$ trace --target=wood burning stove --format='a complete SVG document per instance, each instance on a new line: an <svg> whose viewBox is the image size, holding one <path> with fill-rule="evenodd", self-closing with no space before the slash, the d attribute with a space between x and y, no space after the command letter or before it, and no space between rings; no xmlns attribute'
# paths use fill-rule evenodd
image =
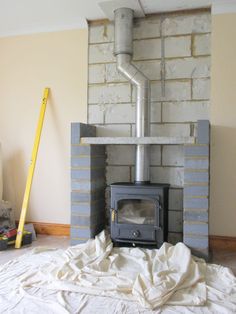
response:
<svg viewBox="0 0 236 314"><path fill-rule="evenodd" d="M150 247L154 247L158 248L167 240L168 226L168 198L169 184L146 184L124 183L115 183L111 185L111 237L115 245L128 245Z"/></svg>
<svg viewBox="0 0 236 314"><path fill-rule="evenodd" d="M150 145L146 144L136 144L135 183L115 183L111 185L111 238L115 244L140 245L160 248L163 242L167 240L168 216L168 195L169 185L163 184L150 184ZM118 71L136 87L136 137L150 137L150 80L132 63L133 47L133 19L135 12L130 8L124 7L118 8L114 11L115 29L114 54L116 55Z"/></svg>

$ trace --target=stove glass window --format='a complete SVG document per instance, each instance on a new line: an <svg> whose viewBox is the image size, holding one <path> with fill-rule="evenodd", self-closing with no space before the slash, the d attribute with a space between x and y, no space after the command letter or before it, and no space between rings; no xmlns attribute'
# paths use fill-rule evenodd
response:
<svg viewBox="0 0 236 314"><path fill-rule="evenodd" d="M123 199L118 201L118 212L117 210L118 216L118 223L137 224L149 224L154 225L155 221L156 204L153 200L139 199Z"/></svg>

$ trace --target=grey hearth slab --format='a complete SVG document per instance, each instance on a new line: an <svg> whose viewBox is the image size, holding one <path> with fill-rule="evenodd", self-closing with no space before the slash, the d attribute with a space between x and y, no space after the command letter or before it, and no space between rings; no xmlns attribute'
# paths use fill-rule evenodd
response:
<svg viewBox="0 0 236 314"><path fill-rule="evenodd" d="M110 145L118 144L129 145L129 144L133 145L142 144L164 144L168 145L185 144L194 144L195 142L195 137L82 137L81 140L81 144L94 144L107 145L112 144Z"/></svg>

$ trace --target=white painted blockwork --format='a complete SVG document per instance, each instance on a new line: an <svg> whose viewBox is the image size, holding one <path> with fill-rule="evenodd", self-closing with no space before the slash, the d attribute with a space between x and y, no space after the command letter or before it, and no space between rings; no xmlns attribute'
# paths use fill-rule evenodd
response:
<svg viewBox="0 0 236 314"><path fill-rule="evenodd" d="M122 84L116 85L117 84L101 85L91 85L89 86L88 95L88 103L91 104L102 104L117 103L121 103L130 102L131 100L131 88L130 86L127 82L126 84Z"/></svg>
<svg viewBox="0 0 236 314"><path fill-rule="evenodd" d="M210 45L211 17L210 12L199 12L195 14L168 14L164 16L161 30L161 20L159 15L142 19L136 19L134 25L134 63L151 81L151 136L191 136L195 131L195 122L199 119L209 119L210 53L209 49ZM117 72L115 60L113 53L114 29L113 24L92 26L90 30L90 47L89 60L90 66L89 85L89 115L88 122L98 125L97 136L135 136L135 111L136 89L130 85L124 77ZM183 186L183 162L181 148L177 146L167 146L153 145L151 149L151 179L155 182L167 182L179 186ZM130 172L134 173L134 147L125 145L122 149L115 146L107 146L108 152L108 165L115 164L108 170L108 177L109 181L115 180L115 176L120 176L123 182L130 179ZM181 199L181 188L171 194L176 194L176 201L171 203L174 211L182 208ZM161 63L161 32L165 37L164 42L165 64ZM119 172L119 165L123 165Z"/></svg>
<svg viewBox="0 0 236 314"><path fill-rule="evenodd" d="M195 79L193 80L192 91L192 95L193 99L206 99L206 100L210 98L210 79L208 78L204 78L206 79Z"/></svg>
<svg viewBox="0 0 236 314"><path fill-rule="evenodd" d="M184 166L184 150L183 145L164 145L162 149L162 165L165 166Z"/></svg>
<svg viewBox="0 0 236 314"><path fill-rule="evenodd" d="M210 57L201 57L195 58L189 57L191 58L180 58L176 59L166 60L165 67L165 75L166 79L177 79L194 78L209 77L210 75Z"/></svg>
<svg viewBox="0 0 236 314"><path fill-rule="evenodd" d="M210 38L210 34L201 35L203 34L199 35L195 35L194 37L193 46L193 51L194 55L209 55L210 53L211 43Z"/></svg>
<svg viewBox="0 0 236 314"><path fill-rule="evenodd" d="M184 15L180 14L175 16L173 15L168 16L170 17L166 17L163 23L163 32L165 36L178 35L188 34L195 33L207 33L211 31L211 14L209 13L200 13L198 14L194 14Z"/></svg>
<svg viewBox="0 0 236 314"><path fill-rule="evenodd" d="M162 116L163 122L173 122L171 123L180 122L195 122L199 120L209 119L209 113L210 105L209 101L187 101L185 102L166 102L163 104L162 111Z"/></svg>

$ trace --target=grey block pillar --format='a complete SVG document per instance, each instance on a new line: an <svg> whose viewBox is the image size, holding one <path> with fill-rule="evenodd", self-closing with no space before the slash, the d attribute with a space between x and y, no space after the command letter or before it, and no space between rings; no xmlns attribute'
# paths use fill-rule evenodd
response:
<svg viewBox="0 0 236 314"><path fill-rule="evenodd" d="M71 226L70 233L71 245L82 243L93 237L103 229L105 224L105 170L106 164L105 147L102 145L98 145L80 144L81 137L85 137L96 136L96 128L97 127L81 123L72 123L71 126Z"/></svg>
<svg viewBox="0 0 236 314"><path fill-rule="evenodd" d="M199 120L197 126L197 139L196 144L185 145L184 150L184 156L185 160L184 169L184 198L183 202L184 206L184 213L183 218L184 222L183 227L183 241L191 249L193 254L208 259L209 257L209 225L209 189L210 169L209 165L210 139L210 126L208 120Z"/></svg>

